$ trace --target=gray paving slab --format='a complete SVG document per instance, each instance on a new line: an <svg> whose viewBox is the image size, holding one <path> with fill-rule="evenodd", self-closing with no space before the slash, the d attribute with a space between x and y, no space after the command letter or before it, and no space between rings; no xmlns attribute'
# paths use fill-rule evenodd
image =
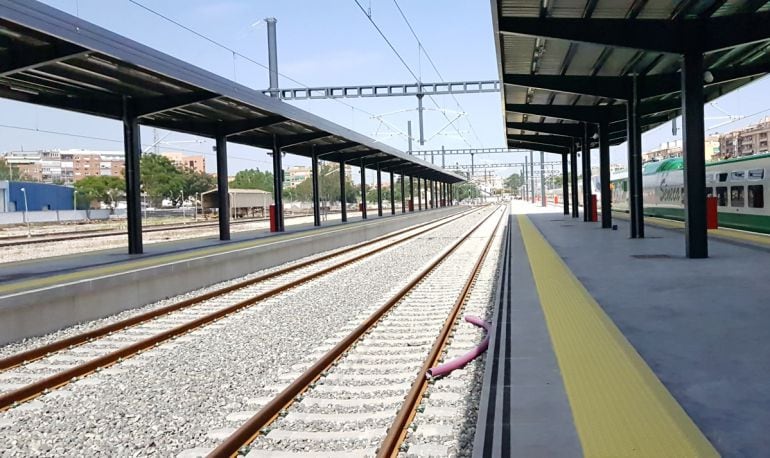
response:
<svg viewBox="0 0 770 458"><path fill-rule="evenodd" d="M634 240L628 238L628 224L617 220L618 230L601 229L598 223L586 223L556 214L530 214L530 218L610 317L721 454L727 457L757 457L770 455L770 345L770 254L765 250L711 240L709 259L692 260L684 257L684 238L682 232L646 226L646 239ZM657 256L652 258L637 258L639 254Z"/></svg>
<svg viewBox="0 0 770 458"><path fill-rule="evenodd" d="M474 457L503 456L542 457L574 457L583 455L540 303L517 222L514 218L509 222L511 265L505 274L510 281L503 289L494 321L498 323L493 331L485 378L487 386L482 394L479 425L473 453ZM498 359L498 370L493 372L491 363L493 358ZM494 422L490 427L485 428L485 422ZM505 297L511 297L507 303Z"/></svg>

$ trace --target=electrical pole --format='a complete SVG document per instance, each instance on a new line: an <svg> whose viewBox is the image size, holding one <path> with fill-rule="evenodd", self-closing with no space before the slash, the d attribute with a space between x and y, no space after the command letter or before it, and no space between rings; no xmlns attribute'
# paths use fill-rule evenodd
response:
<svg viewBox="0 0 770 458"><path fill-rule="evenodd" d="M267 24L269 63L268 61L269 75L269 91L271 97L278 97L278 74L277 53L276 30L277 19L272 17L264 19Z"/></svg>
<svg viewBox="0 0 770 458"><path fill-rule="evenodd" d="M412 152L412 124L410 119L407 124L408 147L408 152L411 156Z"/></svg>

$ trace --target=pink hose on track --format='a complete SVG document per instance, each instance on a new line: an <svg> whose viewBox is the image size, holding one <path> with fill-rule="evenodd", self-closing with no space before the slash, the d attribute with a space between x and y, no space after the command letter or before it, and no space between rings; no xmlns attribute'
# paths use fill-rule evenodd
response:
<svg viewBox="0 0 770 458"><path fill-rule="evenodd" d="M465 321L482 328L486 331L485 337L478 346L464 355L455 359L427 370L425 377L428 379L447 375L453 371L464 366L484 352L488 349L489 339L489 324L480 318L473 316L465 316Z"/></svg>

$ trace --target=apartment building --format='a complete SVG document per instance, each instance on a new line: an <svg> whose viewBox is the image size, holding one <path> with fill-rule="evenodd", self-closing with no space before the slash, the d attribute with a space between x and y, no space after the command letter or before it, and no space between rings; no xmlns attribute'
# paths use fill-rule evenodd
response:
<svg viewBox="0 0 770 458"><path fill-rule="evenodd" d="M666 142L649 151L642 153L642 163L658 161L665 159L670 158L682 157L683 153L683 145L682 140L677 140ZM706 161L717 160L721 149L720 144L720 135L713 135L706 138L704 144L705 157Z"/></svg>
<svg viewBox="0 0 770 458"><path fill-rule="evenodd" d="M205 158L203 155L188 155L178 152L164 152L159 154L170 160L177 168L184 169L189 169L199 173L205 173L206 169Z"/></svg>
<svg viewBox="0 0 770 458"><path fill-rule="evenodd" d="M720 138L720 152L719 159L723 159L767 153L770 149L768 146L770 138L770 117L765 117L758 123L742 129L723 134Z"/></svg>

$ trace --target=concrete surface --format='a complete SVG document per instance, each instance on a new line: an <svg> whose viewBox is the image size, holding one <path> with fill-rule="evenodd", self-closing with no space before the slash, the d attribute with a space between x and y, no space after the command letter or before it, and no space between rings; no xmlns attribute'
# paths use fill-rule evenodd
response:
<svg viewBox="0 0 770 458"><path fill-rule="evenodd" d="M216 240L190 241L167 244L143 256L149 258L179 251L190 252L191 256L179 262L163 263L107 275L98 274L104 267L94 267L138 259L121 253L100 253L49 261L43 260L19 263L19 274L52 275L63 271L68 272L83 266L93 269L95 277L0 296L0 344L16 341L30 336L41 335L80 322L98 318L206 286L321 252L368 240L393 231L467 209L467 207L451 207L431 211L411 213L340 226L335 230L299 232L300 237L272 242L268 239L257 246L199 257L194 257L194 249L223 243ZM11 265L3 268L3 274L8 275Z"/></svg>
<svg viewBox="0 0 770 458"><path fill-rule="evenodd" d="M767 456L770 445L770 346L770 282L768 277L770 254L765 250L710 240L710 259L692 260L684 257L684 237L680 232L646 226L646 239L634 240L628 238L628 224L617 220L618 230L601 229L600 223L587 223L564 216L560 212L545 214L531 205L530 218L567 264L721 454L726 457L746 457Z"/></svg>

